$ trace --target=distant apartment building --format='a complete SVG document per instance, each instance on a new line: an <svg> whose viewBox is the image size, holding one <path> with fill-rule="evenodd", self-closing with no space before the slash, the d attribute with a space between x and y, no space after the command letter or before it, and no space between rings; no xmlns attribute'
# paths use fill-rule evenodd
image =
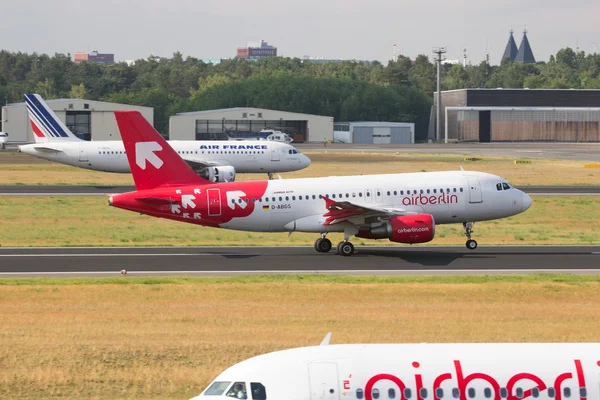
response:
<svg viewBox="0 0 600 400"><path fill-rule="evenodd" d="M247 47L241 47L237 48L236 54L236 58L253 59L259 59L265 57L277 57L277 48L268 44L266 41L262 40L258 43L248 43Z"/></svg>
<svg viewBox="0 0 600 400"><path fill-rule="evenodd" d="M110 64L114 63L114 54L110 54L108 53L104 54L94 51L87 53L74 53L74 63L80 63L84 61L99 63L104 64Z"/></svg>

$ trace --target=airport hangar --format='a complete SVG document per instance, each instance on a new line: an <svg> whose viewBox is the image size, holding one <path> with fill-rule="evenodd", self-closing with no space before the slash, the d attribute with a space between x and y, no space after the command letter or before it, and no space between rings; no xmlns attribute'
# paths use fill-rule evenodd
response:
<svg viewBox="0 0 600 400"><path fill-rule="evenodd" d="M137 110L153 125L153 108L115 103L81 99L54 99L52 100L45 100L48 105L66 125L69 129L82 139L87 140L120 140L121 138L113 111L126 110ZM8 104L2 108L2 129L9 134L9 143L34 143L33 132L29 121L26 103L18 103Z"/></svg>
<svg viewBox="0 0 600 400"><path fill-rule="evenodd" d="M242 107L181 113L170 117L169 124L169 140L227 140L227 136L235 137L236 133L259 132L263 129L272 129L286 133L297 143L333 141L333 117L290 112L266 109Z"/></svg>
<svg viewBox="0 0 600 400"><path fill-rule="evenodd" d="M393 122L336 122L334 125L334 142L344 143L367 144L414 144L415 140L415 123Z"/></svg>
<svg viewBox="0 0 600 400"><path fill-rule="evenodd" d="M480 142L519 141L593 142L600 142L600 90L556 89L461 89L441 92L441 142L471 141ZM437 101L437 96L434 92L434 104L430 119L428 139L436 141L435 121Z"/></svg>

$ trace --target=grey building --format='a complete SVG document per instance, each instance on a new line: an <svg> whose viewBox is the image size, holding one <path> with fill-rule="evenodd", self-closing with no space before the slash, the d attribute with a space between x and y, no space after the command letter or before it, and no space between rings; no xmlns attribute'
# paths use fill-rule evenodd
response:
<svg viewBox="0 0 600 400"><path fill-rule="evenodd" d="M344 143L377 144L413 144L415 140L415 123L391 122L336 122L334 125L334 141Z"/></svg>
<svg viewBox="0 0 600 400"><path fill-rule="evenodd" d="M553 141L576 142L600 142L600 90L548 89L461 89L442 92L441 140L490 142L497 141ZM435 120L431 118L429 139L435 140ZM437 96L434 96L434 112L437 105Z"/></svg>
<svg viewBox="0 0 600 400"><path fill-rule="evenodd" d="M229 136L233 138L250 136L263 130L270 129L288 134L296 143L305 142L320 142L333 140L333 117L247 107L245 108L233 108L180 113L169 118L169 140L227 140Z"/></svg>
<svg viewBox="0 0 600 400"><path fill-rule="evenodd" d="M153 108L83 99L54 99L45 101L48 105L66 125L71 131L84 140L120 140L121 138L113 111L128 110L137 110L153 125ZM2 129L9 133L10 143L29 143L34 142L33 132L29 120L26 103L18 103L8 104L2 108Z"/></svg>

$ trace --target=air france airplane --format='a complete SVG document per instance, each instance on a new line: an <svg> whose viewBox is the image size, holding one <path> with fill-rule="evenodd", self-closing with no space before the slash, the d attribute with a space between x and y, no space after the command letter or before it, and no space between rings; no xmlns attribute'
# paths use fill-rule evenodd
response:
<svg viewBox="0 0 600 400"><path fill-rule="evenodd" d="M196 175L138 111L119 111L115 113L129 161L137 191L114 195L109 198L109 205L147 215L206 226L246 231L275 232L313 232L322 234L315 242L315 250L325 253L331 251L332 243L326 236L328 232L344 232L344 240L337 245L337 253L347 257L354 253L354 246L349 241L350 236L372 239L388 239L393 242L412 244L429 242L434 238L435 228L439 224L462 223L467 237L466 248L475 249L478 243L471 238L473 222L503 218L521 213L529 208L532 202L528 195L512 187L501 177L487 173L460 171L417 173L235 182L213 184Z"/></svg>
<svg viewBox="0 0 600 400"><path fill-rule="evenodd" d="M505 343L453 344L352 344L328 345L329 334L320 346L298 348L265 354L241 362L225 370L194 400L214 400L235 398L258 400L371 400L375 399L422 400L520 399L587 400L600 399L600 343Z"/></svg>
<svg viewBox="0 0 600 400"><path fill-rule="evenodd" d="M271 179L274 173L300 170L310 165L310 159L296 150L293 146L283 143L249 140L234 143L229 141L168 141L169 145L201 176L212 182L234 181L236 173L268 173ZM25 94L25 100L36 143L19 146L21 152L52 161L83 168L108 172L129 173L130 169L122 141L84 141L74 135L38 94Z"/></svg>

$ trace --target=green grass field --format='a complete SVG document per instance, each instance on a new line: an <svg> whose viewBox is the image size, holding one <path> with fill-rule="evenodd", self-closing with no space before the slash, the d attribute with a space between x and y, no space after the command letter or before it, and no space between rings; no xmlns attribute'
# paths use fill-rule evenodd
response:
<svg viewBox="0 0 600 400"><path fill-rule="evenodd" d="M255 355L287 348L319 344L328 330L333 332L332 343L501 342L600 341L600 281L598 277L538 275L517 277L433 277L403 278L295 277L182 278L90 280L0 280L0 399L184 399L199 394L213 378L228 366Z"/></svg>
<svg viewBox="0 0 600 400"><path fill-rule="evenodd" d="M314 177L336 175L358 175L428 171L459 170L461 165L466 169L501 175L514 185L596 185L600 180L600 169L585 169L583 161L550 160L542 159L530 159L531 164L515 164L513 158L501 157L485 157L478 161L464 161L465 156L455 155L403 154L335 153L305 153L312 159L312 164L304 170L282 174L284 178ZM38 159L34 157L18 153L0 153L0 185L48 185L52 184L121 185L134 184L130 174L117 174L86 170ZM266 174L245 174L236 176L236 180L265 179Z"/></svg>
<svg viewBox="0 0 600 400"><path fill-rule="evenodd" d="M285 233L258 233L234 231L204 227L145 216L107 206L107 197L12 197L0 203L0 218L2 229L0 237L0 246L141 246L242 245L247 246L270 245L280 246L297 245L312 245L318 234L294 233L290 237ZM506 219L476 223L474 237L482 244L542 245L565 244L600 244L600 197L547 197L533 196L533 206L525 213ZM443 245L464 244L465 239L461 225L442 225L436 228L436 238L430 244ZM353 242L358 245L397 245L385 240L371 240L354 238ZM331 238L334 242L342 239L340 234L331 234Z"/></svg>

